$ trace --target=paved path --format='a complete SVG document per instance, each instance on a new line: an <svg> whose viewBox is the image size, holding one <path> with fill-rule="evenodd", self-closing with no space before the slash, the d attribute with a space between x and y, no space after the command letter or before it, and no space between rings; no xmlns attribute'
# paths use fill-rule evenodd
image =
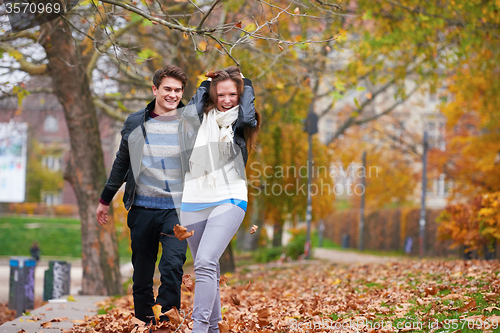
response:
<svg viewBox="0 0 500 333"><path fill-rule="evenodd" d="M96 315L99 308L96 303L104 300L109 297L99 296L75 296L75 301L69 301L61 303L48 303L36 309L31 311L29 316L22 316L12 321L7 322L0 326L0 333L17 333L22 330L28 333L49 332L60 332L64 329L68 329L85 318L86 315ZM51 327L43 328L40 324L49 322ZM60 321L50 322L54 319L59 319Z"/></svg>
<svg viewBox="0 0 500 333"><path fill-rule="evenodd" d="M392 261L397 261L398 257L379 256L349 251L321 248L313 248L313 257L316 259L324 259L330 261L334 263L345 264L357 264L378 263L382 263Z"/></svg>

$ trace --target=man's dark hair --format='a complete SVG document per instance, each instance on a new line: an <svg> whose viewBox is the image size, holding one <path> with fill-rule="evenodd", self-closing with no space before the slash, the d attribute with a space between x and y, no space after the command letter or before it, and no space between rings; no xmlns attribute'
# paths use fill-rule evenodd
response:
<svg viewBox="0 0 500 333"><path fill-rule="evenodd" d="M176 79L180 81L181 81L183 90L185 88L187 81L187 77L183 70L179 67L175 65L168 65L160 69L158 69L155 73L153 77L153 83L156 88L159 88L159 86L162 80L166 77L168 77Z"/></svg>

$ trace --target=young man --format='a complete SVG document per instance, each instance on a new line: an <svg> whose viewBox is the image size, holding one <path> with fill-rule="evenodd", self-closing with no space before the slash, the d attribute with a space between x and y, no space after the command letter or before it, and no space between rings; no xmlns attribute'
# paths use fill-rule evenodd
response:
<svg viewBox="0 0 500 333"><path fill-rule="evenodd" d="M122 139L109 177L103 191L96 211L99 224L106 224L108 216L109 204L121 185L126 181L125 191L123 201L128 211L127 224L130 229L133 267L133 292L135 316L146 323L151 322L154 317L152 306L160 302L163 313L174 307L180 308L181 287L183 271L182 267L186 259L187 242L176 238L173 231L174 226L179 223L176 209L182 195L182 176L178 135L179 109L184 106L181 101L187 80L186 74L177 66L169 65L154 73L152 90L156 98L143 109L130 115L125 122L121 133ZM162 243L162 256L159 263L159 270L161 274L161 284L155 301L153 291L153 278L158 251L158 242Z"/></svg>

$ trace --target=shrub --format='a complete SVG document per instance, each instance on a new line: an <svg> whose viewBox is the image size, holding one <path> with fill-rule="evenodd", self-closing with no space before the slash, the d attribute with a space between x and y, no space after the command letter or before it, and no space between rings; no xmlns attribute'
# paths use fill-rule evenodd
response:
<svg viewBox="0 0 500 333"><path fill-rule="evenodd" d="M292 234L292 238L286 247L286 255L290 258L294 260L298 259L300 255L304 254L307 232L305 229L291 229L290 232Z"/></svg>
<svg viewBox="0 0 500 333"><path fill-rule="evenodd" d="M255 261L261 263L265 263L278 260L281 257L282 253L285 253L285 249L282 247L273 247L269 248L265 247L267 248L260 248L254 252L253 257Z"/></svg>

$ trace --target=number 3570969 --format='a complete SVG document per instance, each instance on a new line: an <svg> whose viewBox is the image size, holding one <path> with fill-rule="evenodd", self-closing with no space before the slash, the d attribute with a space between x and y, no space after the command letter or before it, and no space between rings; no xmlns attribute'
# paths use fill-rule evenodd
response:
<svg viewBox="0 0 500 333"><path fill-rule="evenodd" d="M465 319L445 319L443 323L443 329L451 329L455 330L468 328L469 329L495 329L499 327L499 323L497 319L490 320L487 318L483 319L477 319L473 320L464 318Z"/></svg>
<svg viewBox="0 0 500 333"><path fill-rule="evenodd" d="M16 2L12 3L8 2L5 2L6 12L8 14L18 14L22 13L37 14L42 14L61 13L62 9L61 4L56 2L55 3L45 2L47 3L40 2L34 3L36 2Z"/></svg>

